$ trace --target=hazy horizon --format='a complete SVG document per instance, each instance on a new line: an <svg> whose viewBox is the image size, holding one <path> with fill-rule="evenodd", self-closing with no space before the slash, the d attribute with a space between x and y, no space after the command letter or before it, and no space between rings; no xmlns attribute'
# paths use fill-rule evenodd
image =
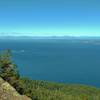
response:
<svg viewBox="0 0 100 100"><path fill-rule="evenodd" d="M96 35L76 35L78 34L74 35L69 34L67 35L68 34L64 35L62 34L56 35L50 34L52 35L37 35L39 34L35 35L31 33L25 33L27 34L21 33L2 33L4 32L0 33L0 37L100 37L100 36Z"/></svg>

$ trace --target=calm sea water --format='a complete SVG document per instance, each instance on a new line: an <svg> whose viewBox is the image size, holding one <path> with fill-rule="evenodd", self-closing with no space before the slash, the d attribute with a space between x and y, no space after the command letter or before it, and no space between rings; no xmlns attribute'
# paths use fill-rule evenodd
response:
<svg viewBox="0 0 100 100"><path fill-rule="evenodd" d="M35 80L43 80L68 83L84 84L88 85L99 86L100 88L100 45L85 43L76 42L72 42L68 40L0 40L0 50L9 49L11 49L12 50L14 62L18 65L18 69L19 69L21 75Z"/></svg>

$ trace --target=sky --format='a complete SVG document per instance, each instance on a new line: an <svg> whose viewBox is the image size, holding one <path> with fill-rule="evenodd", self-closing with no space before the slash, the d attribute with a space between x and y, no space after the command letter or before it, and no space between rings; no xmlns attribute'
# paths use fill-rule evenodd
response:
<svg viewBox="0 0 100 100"><path fill-rule="evenodd" d="M0 36L7 35L30 36L72 36L100 36L100 0L0 0Z"/></svg>

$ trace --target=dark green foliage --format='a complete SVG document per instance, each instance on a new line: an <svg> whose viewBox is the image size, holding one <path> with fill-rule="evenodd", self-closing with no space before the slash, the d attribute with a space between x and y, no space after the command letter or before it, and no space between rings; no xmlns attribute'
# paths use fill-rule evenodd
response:
<svg viewBox="0 0 100 100"><path fill-rule="evenodd" d="M15 79L15 80L19 78L19 76L18 72L16 68L16 65L12 62L11 58L11 54L10 50L7 50L3 52L0 56L0 76L7 81L10 82Z"/></svg>
<svg viewBox="0 0 100 100"><path fill-rule="evenodd" d="M98 89L94 87L79 85L72 85L55 83L44 81L38 81L32 80L25 78L20 77L20 76L17 70L17 67L13 62L11 58L11 54L10 50L7 50L1 54L0 57L0 75L3 79L7 81L21 94L27 95L28 96L32 98L32 100L100 100L100 89Z"/></svg>
<svg viewBox="0 0 100 100"><path fill-rule="evenodd" d="M11 51L9 50L7 50L3 52L2 53L0 56L0 77L1 77L6 81L8 82L16 88L18 88L19 86L19 81L20 77L18 71L17 72L17 67L13 62L11 58ZM19 90L21 88L17 89Z"/></svg>

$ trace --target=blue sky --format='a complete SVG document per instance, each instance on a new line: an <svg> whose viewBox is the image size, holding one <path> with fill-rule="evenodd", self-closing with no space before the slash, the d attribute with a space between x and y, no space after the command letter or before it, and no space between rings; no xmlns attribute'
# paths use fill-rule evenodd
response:
<svg viewBox="0 0 100 100"><path fill-rule="evenodd" d="M57 35L61 35L80 36L100 36L100 0L0 0L0 35L2 35L5 33L6 33L5 35L19 35L42 36L47 35L45 36Z"/></svg>

